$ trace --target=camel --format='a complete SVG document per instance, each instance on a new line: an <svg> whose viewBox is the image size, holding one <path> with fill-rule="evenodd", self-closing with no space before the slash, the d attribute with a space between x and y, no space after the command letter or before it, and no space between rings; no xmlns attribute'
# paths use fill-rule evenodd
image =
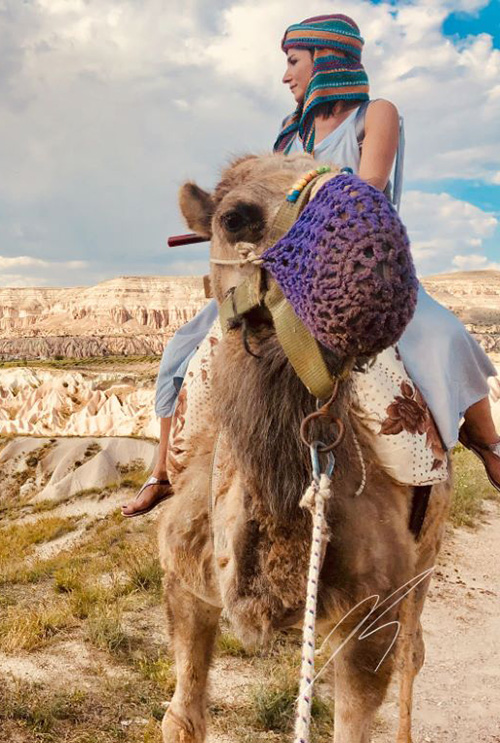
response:
<svg viewBox="0 0 500 743"><path fill-rule="evenodd" d="M296 375L277 340L271 323L251 313L242 324L237 323L213 348L210 402L198 416L198 432L186 443L183 464L170 470L175 496L165 503L159 526L159 548L164 572L167 622L176 664L177 686L162 724L164 743L202 743L206 738L207 679L222 609L244 643L266 643L276 630L302 626L311 531L311 515L299 507L300 498L312 479L309 452L298 436L302 419L314 410L316 402ZM328 537L320 577L317 630L324 637L338 624L331 641L333 650L343 645L334 660L334 743L369 743L372 724L395 668L401 672L398 743L411 743L412 684L423 662L424 652L420 618L432 570L442 539L451 490L449 481L433 486L417 536L409 526L419 502L413 488L398 483L384 471L373 450L371 435L350 412L350 379L342 383L333 411L345 424L345 437L336 451L336 464L332 481L333 495L327 506ZM189 182L180 189L180 207L188 226L196 233L211 239L211 258L234 260L236 242L250 242L259 253L269 246L270 225L292 183L315 164L309 154L286 157L278 155L240 157L227 168L213 194ZM211 280L215 298L221 304L228 290L257 269L252 265L212 265ZM376 595L383 601L376 630L343 643L368 614L367 598ZM359 451L366 468L366 487L356 496L361 480ZM325 423L317 435L327 442L333 437L329 426ZM405 597L402 587L414 580L413 589ZM397 641L391 649L397 621L401 624ZM184 413L182 395L176 416Z"/></svg>

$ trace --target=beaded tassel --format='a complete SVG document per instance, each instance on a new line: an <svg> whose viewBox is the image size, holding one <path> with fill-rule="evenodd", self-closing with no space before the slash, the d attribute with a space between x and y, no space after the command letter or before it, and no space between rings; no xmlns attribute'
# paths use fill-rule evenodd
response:
<svg viewBox="0 0 500 743"><path fill-rule="evenodd" d="M295 182L289 192L287 193L286 200L290 202L295 203L304 187L312 180L319 175L331 172L331 166L323 165L308 172Z"/></svg>

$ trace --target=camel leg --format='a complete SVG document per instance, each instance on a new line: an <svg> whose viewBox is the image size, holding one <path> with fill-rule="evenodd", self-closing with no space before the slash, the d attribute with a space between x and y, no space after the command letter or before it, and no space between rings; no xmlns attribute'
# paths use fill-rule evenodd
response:
<svg viewBox="0 0 500 743"><path fill-rule="evenodd" d="M414 590L402 601L400 617L402 627L399 639L399 653L398 662L401 672L399 702L399 719L397 743L412 743L411 727L412 723L413 691L414 682L423 664L425 655L425 647L420 619L431 580L431 574L427 579L417 585ZM449 482L433 487L423 526L417 542L418 559L416 569L417 576L435 565L444 532L451 493Z"/></svg>
<svg viewBox="0 0 500 743"><path fill-rule="evenodd" d="M166 592L167 614L171 641L175 657L177 680L175 692L162 723L163 743L204 743L206 731L207 678L218 626L220 610L197 598L179 585L174 576L166 581Z"/></svg>
<svg viewBox="0 0 500 743"><path fill-rule="evenodd" d="M405 598L401 606L400 620L402 626L399 641L399 663L401 670L399 701L399 719L397 743L412 743L411 729L412 725L413 690L415 679L423 665L425 654L425 649L420 618L429 583L428 579Z"/></svg>
<svg viewBox="0 0 500 743"><path fill-rule="evenodd" d="M377 670L375 669L389 647L394 636L395 626L378 631L369 637L360 640L356 637L352 638L335 660L335 694L334 743L369 743L374 717L385 696L394 666L394 653L391 651ZM390 621L386 616L385 621Z"/></svg>

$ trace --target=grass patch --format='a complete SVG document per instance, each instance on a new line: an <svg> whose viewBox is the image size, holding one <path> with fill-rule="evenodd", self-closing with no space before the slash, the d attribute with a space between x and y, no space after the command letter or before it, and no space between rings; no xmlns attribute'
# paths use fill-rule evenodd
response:
<svg viewBox="0 0 500 743"><path fill-rule="evenodd" d="M135 682L107 681L94 691L77 689L54 690L45 685L22 682L3 684L0 690L0 716L1 740L8 740L51 743L133 743L161 743L161 734L159 722L164 712L162 705L163 696L153 683L143 682L140 691Z"/></svg>
<svg viewBox="0 0 500 743"><path fill-rule="evenodd" d="M86 694L79 689L68 693L57 692L52 694L41 685L29 685L25 683L18 682L11 688L4 686L0 692L1 707L0 720L10 720L22 722L24 727L36 734L50 733L60 720L78 721L83 717L86 701Z"/></svg>
<svg viewBox="0 0 500 743"><path fill-rule="evenodd" d="M141 465L136 469L131 469L125 472L118 483L118 488L126 488L139 489L146 481L148 477L148 471L144 467L142 462Z"/></svg>
<svg viewBox="0 0 500 743"><path fill-rule="evenodd" d="M49 558L31 559L28 564L20 559L0 562L0 584L11 583L25 584L34 583L53 577L56 572L69 566L79 569L85 567L90 575L109 573L115 571L126 570L131 554L139 543L152 543L155 539L150 535L151 525L147 522L133 524L122 518L121 513L117 511L87 526L86 534L78 544Z"/></svg>
<svg viewBox="0 0 500 743"><path fill-rule="evenodd" d="M253 716L253 725L258 729L267 731L271 730L277 732L289 732L293 724L295 709L295 703L299 686L295 683L289 686L284 687L280 685L266 683L254 689L251 694L251 700Z"/></svg>
<svg viewBox="0 0 500 743"><path fill-rule="evenodd" d="M57 635L75 625L73 614L68 603L59 601L57 602L46 602L34 607L26 605L8 606L0 621L0 648L6 652L16 652L22 650L30 651L40 648Z"/></svg>
<svg viewBox="0 0 500 743"><path fill-rule="evenodd" d="M218 655L242 658L250 657L252 655L245 648L238 638L234 636L231 632L226 631L222 631L217 638L217 653Z"/></svg>
<svg viewBox="0 0 500 743"><path fill-rule="evenodd" d="M469 451L460 445L454 448L452 455L454 468L454 489L450 512L450 520L454 527L466 526L471 527L476 526L483 512L482 501L488 499L498 500L498 495L487 480L482 463Z"/></svg>
<svg viewBox="0 0 500 743"><path fill-rule="evenodd" d="M133 589L151 592L159 597L161 595L162 587L163 573L159 561L156 548L148 544L143 544L137 546L128 553L126 563L123 568L128 578L130 588Z"/></svg>
<svg viewBox="0 0 500 743"><path fill-rule="evenodd" d="M118 606L114 606L98 605L89 615L86 624L86 635L92 644L101 649L104 649L113 654L122 653L128 651L130 647L130 641L122 626L122 613Z"/></svg>
<svg viewBox="0 0 500 743"><path fill-rule="evenodd" d="M24 524L16 524L0 530L0 564L15 557L26 557L37 545L54 540L74 530L79 520L79 517L48 517Z"/></svg>
<svg viewBox="0 0 500 743"><path fill-rule="evenodd" d="M295 718L298 684L295 678L293 682L289 680L284 686L281 682L267 683L253 689L250 695L250 708L247 714L247 723L257 731L279 733L286 734L286 740L293 730ZM333 733L333 702L328 704L318 697L314 697L311 712L312 716L311 725L312 736L315 741L331 741ZM247 739L250 740L250 736L247 732Z"/></svg>
<svg viewBox="0 0 500 743"><path fill-rule="evenodd" d="M164 690L168 697L171 697L175 689L176 679L175 671L173 661L167 657L157 654L153 657L143 654L134 659L134 667L140 674L143 678L155 682Z"/></svg>
<svg viewBox="0 0 500 743"><path fill-rule="evenodd" d="M276 637L269 655L263 658L254 656L251 661L256 674L263 680L243 693L241 700L226 710L212 709L215 726L223 732L229 733L235 740L249 742L273 740L283 742L288 741L294 725L299 678L301 648L299 637L279 633ZM325 743L333 738L333 701L328 703L321 698L321 682L315 690L312 708L312 739L317 743ZM334 697L329 689L329 697Z"/></svg>

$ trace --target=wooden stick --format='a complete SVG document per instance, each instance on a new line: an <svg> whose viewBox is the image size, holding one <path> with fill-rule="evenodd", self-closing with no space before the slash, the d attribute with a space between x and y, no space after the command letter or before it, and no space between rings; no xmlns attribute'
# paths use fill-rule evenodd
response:
<svg viewBox="0 0 500 743"><path fill-rule="evenodd" d="M190 233L188 234L172 236L167 239L167 243L169 247L176 247L185 245L198 243L205 242L209 242L210 238L201 236L195 233Z"/></svg>

